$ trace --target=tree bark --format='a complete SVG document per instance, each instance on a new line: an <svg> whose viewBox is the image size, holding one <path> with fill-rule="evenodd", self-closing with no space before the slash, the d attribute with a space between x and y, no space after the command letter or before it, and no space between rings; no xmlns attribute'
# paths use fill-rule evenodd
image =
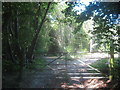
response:
<svg viewBox="0 0 120 90"><path fill-rule="evenodd" d="M110 73L109 79L112 80L114 79L114 46L113 41L111 41L110 46L110 59L109 63Z"/></svg>

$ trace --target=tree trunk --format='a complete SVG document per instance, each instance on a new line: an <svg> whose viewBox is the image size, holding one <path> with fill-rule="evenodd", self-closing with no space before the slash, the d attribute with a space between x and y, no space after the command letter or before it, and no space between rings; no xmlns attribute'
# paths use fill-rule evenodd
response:
<svg viewBox="0 0 120 90"><path fill-rule="evenodd" d="M16 55L18 62L19 60L19 68L20 66L18 75L17 79L18 83L21 82L22 78L23 71L24 63L24 59L25 61L24 56L25 55L23 49L21 49L19 42L19 35L18 37L19 31L19 23L18 12L16 9L15 14L17 17L13 20L14 24L14 29L13 27L14 31L14 35L13 39L15 43L15 48L14 48L17 55L17 57Z"/></svg>
<svg viewBox="0 0 120 90"><path fill-rule="evenodd" d="M114 46L113 41L111 41L110 46L110 57L109 64L110 74L109 79L112 80L114 79Z"/></svg>
<svg viewBox="0 0 120 90"><path fill-rule="evenodd" d="M46 17L48 11L50 6L51 2L49 2L47 8L45 12L45 14L41 22L36 31L30 46L28 49L26 57L29 61L30 62L31 62L33 58L33 54L36 44L39 33L40 32Z"/></svg>
<svg viewBox="0 0 120 90"><path fill-rule="evenodd" d="M20 64L22 65L24 61L23 56L24 58L24 54L20 46L19 41L18 32L19 34L19 27L18 29L19 25L18 21L19 23L19 18L17 17L12 21L14 21L14 29L13 27L14 31L14 38L13 36L15 44L15 49L17 56L18 59ZM18 16L18 11L16 9L15 14L17 16Z"/></svg>
<svg viewBox="0 0 120 90"><path fill-rule="evenodd" d="M11 56L7 58L10 58L8 59L9 60L9 59L12 60L12 62L16 64L16 60L15 60L15 57L13 56L13 53L12 53L12 48L11 48L10 39L9 38L11 38L9 37L9 27L7 26L7 32L6 32L7 33L6 40L8 46L8 52L7 53ZM7 56L9 56L7 55ZM9 53L8 52L9 52Z"/></svg>

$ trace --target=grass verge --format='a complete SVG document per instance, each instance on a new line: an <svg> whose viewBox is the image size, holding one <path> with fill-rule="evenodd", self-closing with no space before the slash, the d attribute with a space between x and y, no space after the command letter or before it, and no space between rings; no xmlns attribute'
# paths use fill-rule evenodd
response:
<svg viewBox="0 0 120 90"><path fill-rule="evenodd" d="M91 64L91 66L101 71L102 73L107 74L109 73L109 68L108 63L109 65L108 60L109 59L102 59L98 60L95 62Z"/></svg>
<svg viewBox="0 0 120 90"><path fill-rule="evenodd" d="M91 66L99 70L103 73L107 75L109 75L109 59L102 59L98 60L95 62L91 64ZM119 79L120 79L120 74L119 76L120 72L120 58L115 58L114 62L115 60L115 64L113 65L115 65L114 70L115 72L114 73L116 78Z"/></svg>

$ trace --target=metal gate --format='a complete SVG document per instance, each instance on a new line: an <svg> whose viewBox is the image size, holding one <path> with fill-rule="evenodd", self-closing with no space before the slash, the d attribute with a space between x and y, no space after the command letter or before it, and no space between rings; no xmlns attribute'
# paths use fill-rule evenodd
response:
<svg viewBox="0 0 120 90"><path fill-rule="evenodd" d="M79 88L85 88L85 86L84 84L86 80L99 79L106 79L108 78L104 75L98 70L92 67L88 64L87 65L87 60L82 61L82 57L80 58L76 57L76 59L75 56L83 56L81 55L85 53L78 53L73 52L69 53L65 52L60 52L55 56L54 54L53 56L48 53L43 53L42 56L46 62L44 65L44 68L35 70L33 70L33 72L26 73L23 79L23 81L20 86L21 87L29 88L27 87L34 88L71 88L77 88L76 84L77 85L79 85ZM74 59L69 58L69 55L71 55L71 57L74 57ZM39 65L41 64L37 64L35 65ZM91 55L88 56L92 57Z"/></svg>

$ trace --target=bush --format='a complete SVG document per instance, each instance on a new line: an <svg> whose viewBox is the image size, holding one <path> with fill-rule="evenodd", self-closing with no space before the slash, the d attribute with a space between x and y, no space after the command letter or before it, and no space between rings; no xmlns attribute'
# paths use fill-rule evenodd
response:
<svg viewBox="0 0 120 90"><path fill-rule="evenodd" d="M3 60L2 63L2 71L5 72L14 72L19 71L20 67L19 65L14 63L10 60Z"/></svg>
<svg viewBox="0 0 120 90"><path fill-rule="evenodd" d="M2 65L2 71L5 72L16 72L20 70L20 65L14 63L10 60L3 60ZM36 69L34 68L40 69L44 68L45 62L45 60L41 58L42 59L36 59L32 61L34 62L29 64L25 67L23 68L25 69Z"/></svg>
<svg viewBox="0 0 120 90"><path fill-rule="evenodd" d="M26 66L28 67L25 68L30 69L41 69L45 67L45 60L43 59L34 59L33 62Z"/></svg>

